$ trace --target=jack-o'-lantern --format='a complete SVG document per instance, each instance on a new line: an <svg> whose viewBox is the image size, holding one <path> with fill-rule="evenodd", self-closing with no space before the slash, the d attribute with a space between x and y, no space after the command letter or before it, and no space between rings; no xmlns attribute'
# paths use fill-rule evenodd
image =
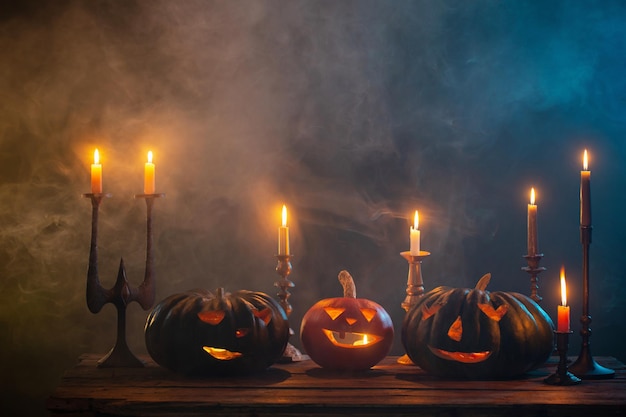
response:
<svg viewBox="0 0 626 417"><path fill-rule="evenodd" d="M392 320L382 306L370 300L356 297L356 292L353 279L347 271L341 271L338 278L344 288L344 297L331 298L320 300L307 311L302 320L301 327L301 339L304 349L313 361L324 368L335 370L366 370L375 365L388 354L392 344L394 331Z"/></svg>
<svg viewBox="0 0 626 417"><path fill-rule="evenodd" d="M206 290L199 289L169 296L154 307L147 319L145 330L145 339L148 352L157 364L181 373L196 375L227 374L243 374L264 370L281 357L289 338L289 327L286 315L281 306L265 293L243 290L232 293L224 293L223 288L218 288L214 294Z"/></svg>
<svg viewBox="0 0 626 417"><path fill-rule="evenodd" d="M528 297L519 293L503 292L490 292L486 290L491 275L485 274L474 289L439 287L427 292L406 314L402 329L402 342L410 359L427 372L441 377L465 379L504 379L519 376L541 365L547 360L553 349L553 322L541 307Z"/></svg>

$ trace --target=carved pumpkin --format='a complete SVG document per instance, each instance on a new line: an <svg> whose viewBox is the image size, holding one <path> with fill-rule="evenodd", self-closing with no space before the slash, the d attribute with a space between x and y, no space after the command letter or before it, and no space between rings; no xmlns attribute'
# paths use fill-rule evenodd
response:
<svg viewBox="0 0 626 417"><path fill-rule="evenodd" d="M485 274L474 289L439 287L426 293L406 314L402 329L402 342L410 359L427 372L441 377L475 379L505 379L521 375L541 365L547 360L553 349L553 324L549 316L530 298L522 294L507 292L490 292L486 290L491 274Z"/></svg>
<svg viewBox="0 0 626 417"><path fill-rule="evenodd" d="M341 271L338 278L344 289L344 297L324 299L318 302L307 311L302 320L301 327L301 339L304 349L314 362L327 369L340 370L365 370L375 365L388 354L392 344L394 331L391 319L387 312L378 304L370 300L357 298L353 279L347 271Z"/></svg>
<svg viewBox="0 0 626 417"><path fill-rule="evenodd" d="M264 293L243 290L232 293L224 293L223 289L218 288L214 294L206 290L199 289L169 296L159 303L148 316L145 328L145 339L148 352L156 363L175 371L186 374L204 375L217 374L242 374L264 370L281 357L289 337L289 327L285 313L278 303Z"/></svg>

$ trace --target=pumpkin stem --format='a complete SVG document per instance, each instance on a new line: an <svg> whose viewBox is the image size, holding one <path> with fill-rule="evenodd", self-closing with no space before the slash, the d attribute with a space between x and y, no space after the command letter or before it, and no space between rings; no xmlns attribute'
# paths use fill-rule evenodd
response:
<svg viewBox="0 0 626 417"><path fill-rule="evenodd" d="M338 279L342 286L344 291L344 297L351 298L356 298L356 289L353 278L348 271L343 270L338 274Z"/></svg>
<svg viewBox="0 0 626 417"><path fill-rule="evenodd" d="M218 287L216 290L216 298L218 299L222 299L224 296L224 288L222 287Z"/></svg>
<svg viewBox="0 0 626 417"><path fill-rule="evenodd" d="M490 273L486 273L478 282L475 287L476 291L477 290L485 291L489 283L491 278L491 274Z"/></svg>

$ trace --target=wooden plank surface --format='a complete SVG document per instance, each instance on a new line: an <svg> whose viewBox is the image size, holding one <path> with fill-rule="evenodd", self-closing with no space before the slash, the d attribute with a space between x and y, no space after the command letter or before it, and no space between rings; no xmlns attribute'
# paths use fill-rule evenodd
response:
<svg viewBox="0 0 626 417"><path fill-rule="evenodd" d="M622 416L626 411L626 367L612 357L595 358L600 364L617 370L615 378L604 380L585 380L580 385L565 387L547 385L542 380L556 369L554 361L522 378L508 381L457 381L440 379L427 375L418 367L397 364L395 357L388 357L371 371L356 373L335 373L326 371L309 361L275 365L261 374L239 377L192 378L178 375L160 367L145 356L146 367L137 369L101 369L96 366L99 355L84 354L75 368L67 371L59 385L47 402L51 415L80 416L196 416L202 415L223 416L293 416L297 415L412 416L485 416L496 415L519 416L531 415L552 416Z"/></svg>

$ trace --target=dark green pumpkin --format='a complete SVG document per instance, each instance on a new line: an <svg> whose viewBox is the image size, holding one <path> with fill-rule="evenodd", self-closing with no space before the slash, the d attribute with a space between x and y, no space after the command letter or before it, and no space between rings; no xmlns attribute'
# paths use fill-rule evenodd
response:
<svg viewBox="0 0 626 417"><path fill-rule="evenodd" d="M265 293L242 290L232 293L226 293L220 288L213 293L202 288L172 295L166 298L153 308L147 319L145 330L145 338L147 350L155 362L174 371L189 375L244 374L264 370L281 357L289 337L289 327L286 315L281 306Z"/></svg>
<svg viewBox="0 0 626 417"><path fill-rule="evenodd" d="M487 274L479 282L474 289L439 287L427 292L406 314L402 329L402 342L410 359L427 372L440 377L466 379L507 379L521 375L545 363L553 349L553 323L543 309L530 298L522 294L509 292L488 292L486 288L491 274Z"/></svg>

